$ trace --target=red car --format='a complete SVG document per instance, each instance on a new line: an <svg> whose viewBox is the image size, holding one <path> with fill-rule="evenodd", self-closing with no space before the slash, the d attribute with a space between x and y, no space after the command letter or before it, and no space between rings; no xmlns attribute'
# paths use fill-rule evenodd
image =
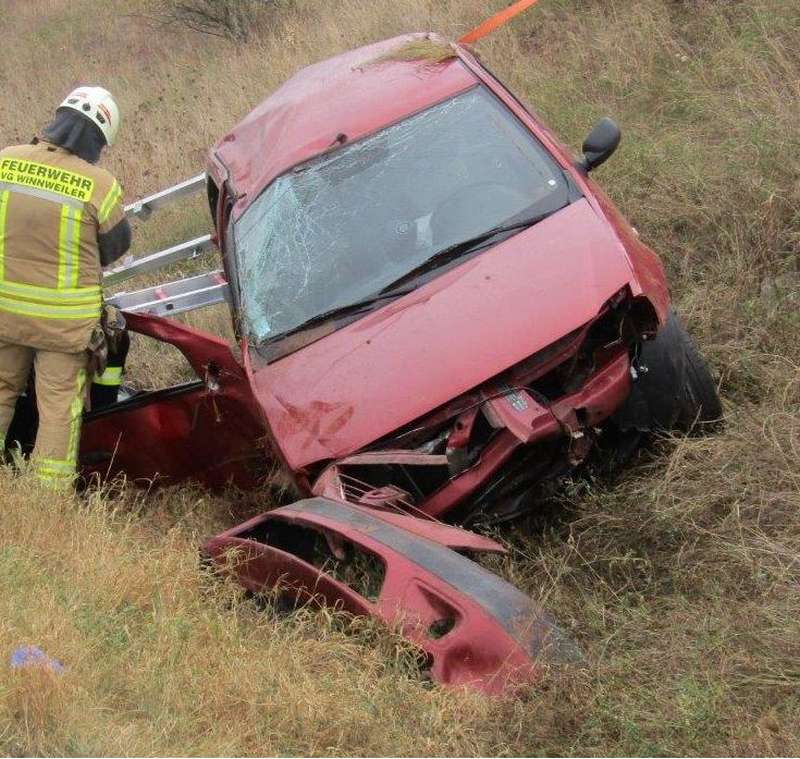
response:
<svg viewBox="0 0 800 759"><path fill-rule="evenodd" d="M619 142L619 129L607 118L594 127L579 162L465 47L455 46L445 62L406 61L402 50L421 41L408 36L356 50L301 71L267 99L213 148L208 165L209 193L239 331L244 340L246 371L275 449L302 491L374 506L396 504L414 513L459 520L504 518L534 507L531 486L584 460L599 438L717 418L720 409L713 382L671 310L662 264L589 177L589 171L609 157Z"/></svg>
<svg viewBox="0 0 800 759"><path fill-rule="evenodd" d="M306 500L228 531L206 544L205 554L228 566L232 549L241 581L254 592L288 577L288 593L322 599L399 625L428 655L431 671L441 682L472 682L493 693L534 674L544 649L564 651L563 636L513 588L454 553L503 549L487 540L439 524L439 520L467 524L503 521L537 507L537 486L582 464L597 447L622 453L647 431L690 427L720 418L715 382L672 311L663 265L588 175L615 152L621 132L610 118L597 123L577 160L538 119L486 69L469 49L424 35L409 35L346 53L303 70L272 94L210 151L207 190L223 271L119 298L132 330L173 344L185 354L198 377L182 385L130 396L87 415L80 458L87 474L127 473L132 479L198 479L210 485L257 486L272 461L279 460ZM223 341L162 318L199 294L228 299L241 345L241 363ZM378 562L387 577L372 601L330 575L328 568L357 556Z"/></svg>

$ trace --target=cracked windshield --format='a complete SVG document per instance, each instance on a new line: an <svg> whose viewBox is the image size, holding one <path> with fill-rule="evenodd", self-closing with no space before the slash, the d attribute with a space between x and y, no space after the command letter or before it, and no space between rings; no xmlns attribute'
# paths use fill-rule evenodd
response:
<svg viewBox="0 0 800 759"><path fill-rule="evenodd" d="M321 315L369 298L445 249L505 223L558 210L568 202L569 190L560 168L536 140L492 94L478 87L369 137L300 166L274 181L235 224L235 240L244 315L250 337L257 343L272 340Z"/></svg>

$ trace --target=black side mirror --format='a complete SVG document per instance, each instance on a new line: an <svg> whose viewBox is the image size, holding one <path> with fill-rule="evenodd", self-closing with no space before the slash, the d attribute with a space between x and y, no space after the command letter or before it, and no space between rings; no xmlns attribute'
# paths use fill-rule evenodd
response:
<svg viewBox="0 0 800 759"><path fill-rule="evenodd" d="M585 140L582 147L584 158L579 164L587 173L604 163L616 151L621 139L621 130L615 121L607 116L596 123L592 130Z"/></svg>

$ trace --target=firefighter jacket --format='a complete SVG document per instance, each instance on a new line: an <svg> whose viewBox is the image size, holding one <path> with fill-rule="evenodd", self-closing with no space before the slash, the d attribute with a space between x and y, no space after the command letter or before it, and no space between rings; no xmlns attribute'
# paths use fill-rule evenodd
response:
<svg viewBox="0 0 800 759"><path fill-rule="evenodd" d="M0 152L0 340L49 351L78 352L85 349L101 314L101 274L99 237L107 234L124 221L121 187L110 173L53 144L41 141L35 144L9 147Z"/></svg>

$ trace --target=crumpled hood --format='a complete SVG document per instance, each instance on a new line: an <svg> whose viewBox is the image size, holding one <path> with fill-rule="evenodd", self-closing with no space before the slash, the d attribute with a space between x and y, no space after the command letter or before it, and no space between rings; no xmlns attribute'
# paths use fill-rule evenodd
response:
<svg viewBox="0 0 800 759"><path fill-rule="evenodd" d="M542 349L593 318L607 299L634 278L627 254L604 218L599 217L584 198L536 225L483 252L409 294L278 361L253 371L252 386L276 441L292 470L320 460L343 457L382 437L464 393Z"/></svg>

